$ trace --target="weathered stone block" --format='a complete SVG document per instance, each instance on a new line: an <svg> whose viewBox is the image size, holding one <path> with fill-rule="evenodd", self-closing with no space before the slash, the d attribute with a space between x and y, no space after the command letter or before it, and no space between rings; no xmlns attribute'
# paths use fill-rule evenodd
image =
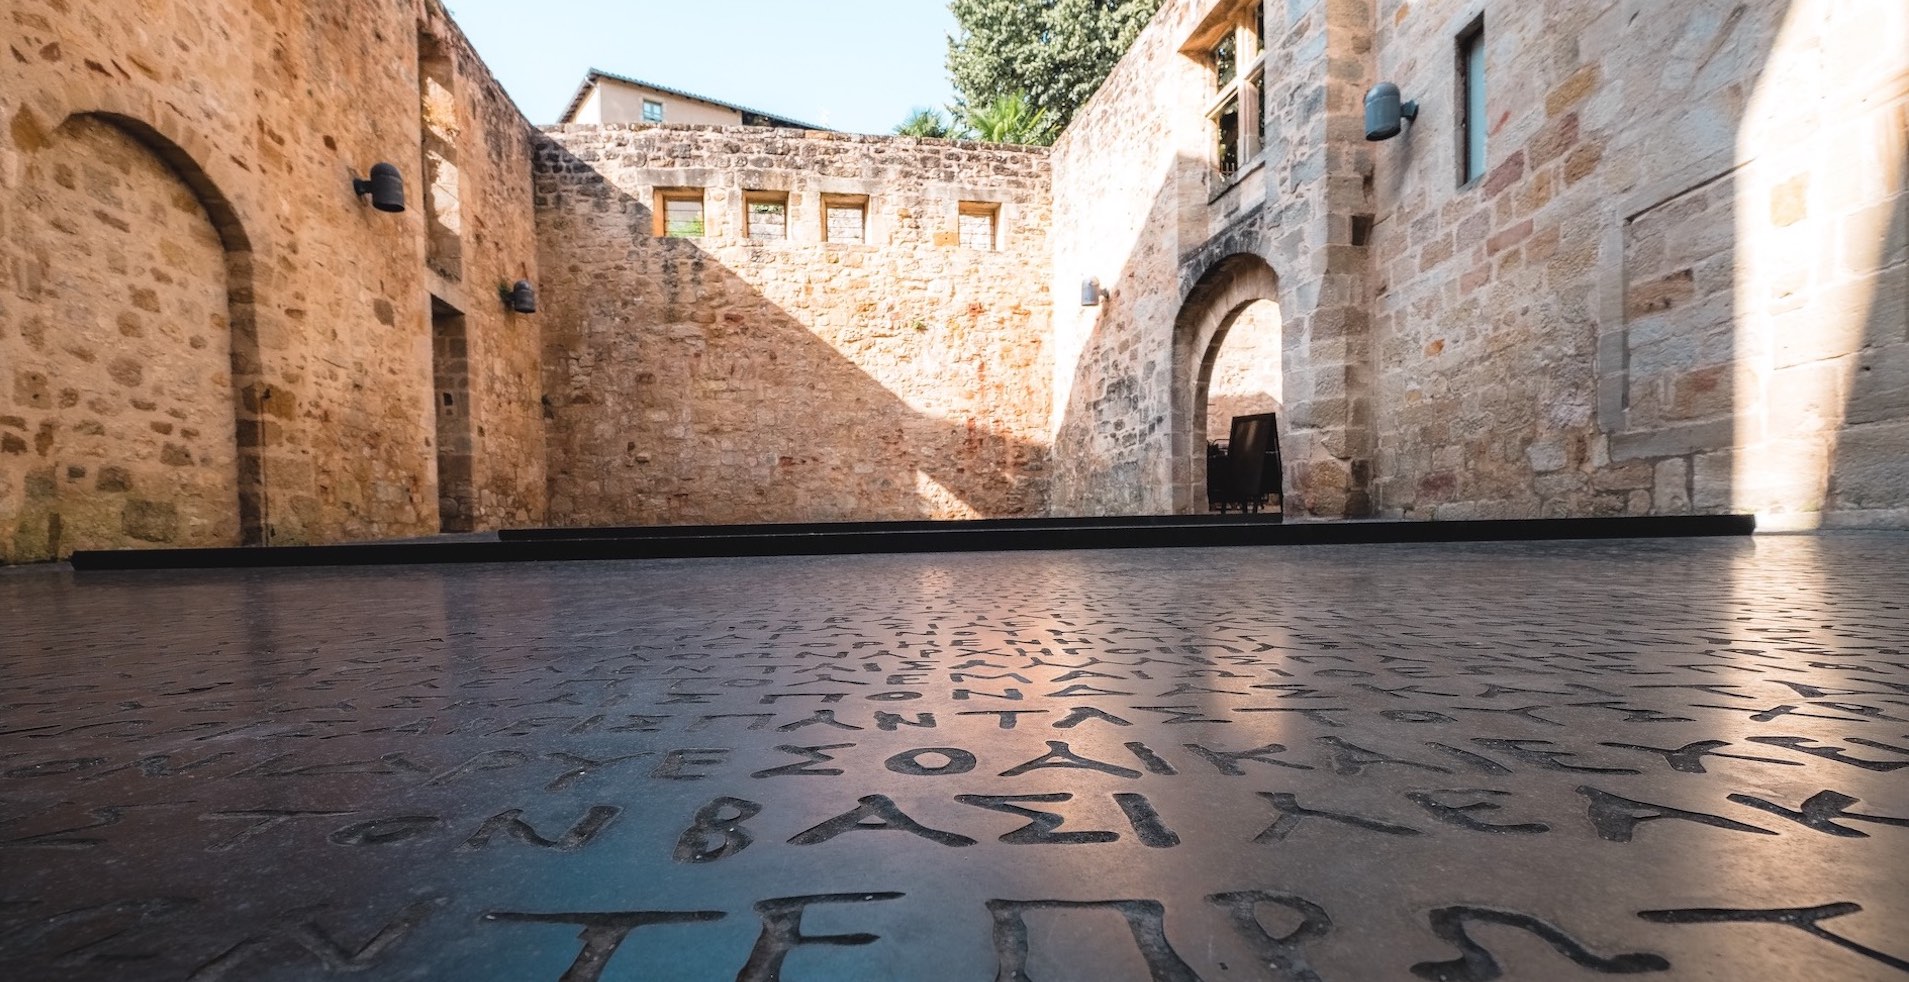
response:
<svg viewBox="0 0 1909 982"><path fill-rule="evenodd" d="M1830 480L1831 505L1839 509L1894 509L1902 507L1904 489L1909 486L1909 422L1899 420L1852 427L1838 434Z"/></svg>
<svg viewBox="0 0 1909 982"><path fill-rule="evenodd" d="M1653 508L1657 514L1678 514L1688 512L1691 507L1689 460L1683 458L1672 458L1658 463L1655 468L1652 489Z"/></svg>
<svg viewBox="0 0 1909 982"><path fill-rule="evenodd" d="M1568 455L1565 442L1562 437L1549 437L1531 444L1526 453L1528 463L1534 473L1543 474L1562 470L1568 466Z"/></svg>

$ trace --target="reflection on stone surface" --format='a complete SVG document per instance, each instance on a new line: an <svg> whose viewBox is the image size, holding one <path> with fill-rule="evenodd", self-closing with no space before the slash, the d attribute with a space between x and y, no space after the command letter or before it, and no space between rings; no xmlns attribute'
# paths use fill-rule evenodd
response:
<svg viewBox="0 0 1909 982"><path fill-rule="evenodd" d="M8 625L0 702L0 975L25 979L778 979L1566 979L1642 973L1668 978L1901 978L1909 968L1909 618L1909 537L1853 534L1805 538L822 558L89 576L23 570L0 577L0 619Z"/></svg>

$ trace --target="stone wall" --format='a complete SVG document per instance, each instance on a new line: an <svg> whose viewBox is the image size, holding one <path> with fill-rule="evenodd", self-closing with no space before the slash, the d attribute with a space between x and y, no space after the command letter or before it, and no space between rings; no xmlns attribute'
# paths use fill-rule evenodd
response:
<svg viewBox="0 0 1909 982"><path fill-rule="evenodd" d="M1219 173L1207 110L1216 93L1216 78L1202 54L1217 30L1251 17L1251 5L1230 0L1170 0L1055 146L1056 297L1070 296L1077 276L1096 274L1111 287L1112 301L1097 308L1056 307L1056 509L1065 513L1204 511L1203 443L1207 427L1201 372L1242 307L1267 300L1278 304L1283 402L1280 427L1290 505L1302 513L1331 516L1365 513L1369 461L1363 247L1354 244L1351 215L1365 212L1370 153L1355 137L1371 12L1362 0L1300 0L1271 6L1265 23L1266 142L1229 177Z"/></svg>
<svg viewBox="0 0 1909 982"><path fill-rule="evenodd" d="M1251 7L1230 0L1171 0L1055 147L1055 509L1071 513L1199 510L1198 442L1224 410L1201 390L1201 366L1226 361L1228 320L1246 304L1276 300L1281 319L1282 438L1292 510L1311 515L1445 518L1757 511L1767 526L1909 525L1909 280L1904 116L1909 115L1909 10L1882 0L1829 4L1769 0L1658 5L1468 0L1295 0L1268 6L1264 151L1223 179L1215 164L1209 113L1217 83L1203 56L1215 25ZM1488 173L1464 187L1458 174L1458 37L1482 20L1487 52ZM1380 79L1396 82L1421 110L1401 137L1373 145L1362 138L1360 95ZM1090 274L1111 288L1111 302L1088 308L1066 302Z"/></svg>
<svg viewBox="0 0 1909 982"><path fill-rule="evenodd" d="M495 285L535 274L527 125L434 1L339 5L218 0L192 4L24 1L7 5L0 97L0 562L43 559L90 547L320 541L432 532L438 528L429 316L432 295L465 311L470 323L479 520L487 525L541 520L544 502L535 322L504 315ZM426 269L420 37L434 37L453 74L439 101L447 144L456 160L461 265L452 277ZM382 159L399 165L409 183L411 210L398 216L375 211L352 194L351 179Z"/></svg>
<svg viewBox="0 0 1909 982"><path fill-rule="evenodd" d="M1045 151L931 140L753 129L637 125L554 127L537 153L537 201L548 314L543 318L553 524L664 524L1033 515L1046 509L1050 394L1047 159ZM656 209L663 191L703 202L702 237L661 237ZM824 200L840 205L866 201L865 242L824 241ZM998 249L964 247L959 233L964 202L996 207ZM782 202L784 238L750 238L747 202Z"/></svg>
<svg viewBox="0 0 1909 982"><path fill-rule="evenodd" d="M1675 4L1494 0L1286 0L1267 6L1263 58L1249 47L1241 103L1265 108L1232 174L1216 166L1211 43L1256 21L1247 0L1170 0L1052 150L738 128L579 126L535 134L434 0L326 6L281 0L16 0L0 60L0 562L45 559L86 547L318 542L539 523L666 523L1195 511L1203 508L1203 441L1250 398L1278 400L1289 514L1445 518L1756 511L1768 526L1909 525L1909 8L1893 0L1695 0ZM1468 185L1458 178L1457 38L1482 22L1486 47L1488 172ZM1381 78L1399 84L1421 113L1398 139L1365 142L1359 100ZM354 195L351 181L382 159L406 173L410 210L386 215ZM662 236L658 205L694 190L705 207L695 239ZM542 288L544 314L509 314L498 292L521 278ZM825 235L824 208L864 210L865 236ZM749 233L751 207L786 231L773 241ZM1087 279L1108 288L1104 303L1080 303Z"/></svg>
<svg viewBox="0 0 1909 982"><path fill-rule="evenodd" d="M1766 527L1838 521L1904 525L1909 489L1902 448L1909 445L1909 293L1904 251L1905 106L1909 106L1909 22L1900 3L1712 2L1648 5L1383 0L1378 6L1377 73L1421 101L1421 115L1404 137L1379 145L1373 256L1378 395L1377 503L1384 514L1443 518L1758 511ZM1488 175L1461 188L1455 158L1455 37L1482 15L1487 46Z"/></svg>

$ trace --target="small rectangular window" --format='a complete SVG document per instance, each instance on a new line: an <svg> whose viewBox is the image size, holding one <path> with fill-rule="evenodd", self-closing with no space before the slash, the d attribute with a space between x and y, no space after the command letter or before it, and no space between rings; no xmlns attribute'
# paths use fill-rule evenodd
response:
<svg viewBox="0 0 1909 982"><path fill-rule="evenodd" d="M786 192L746 192L744 196L745 205L746 233L749 238L761 240L786 240L788 236L788 196Z"/></svg>
<svg viewBox="0 0 1909 982"><path fill-rule="evenodd" d="M1223 177L1230 177L1237 172L1240 162L1240 102L1237 92L1224 103L1215 119L1217 134L1216 161Z"/></svg>
<svg viewBox="0 0 1909 982"><path fill-rule="evenodd" d="M664 106L660 101L643 100L642 118L645 122L654 123L660 123L664 121Z"/></svg>
<svg viewBox="0 0 1909 982"><path fill-rule="evenodd" d="M858 195L824 195L822 200L824 216L823 230L824 241L840 243L864 243L866 239L866 223L867 197Z"/></svg>
<svg viewBox="0 0 1909 982"><path fill-rule="evenodd" d="M656 197L654 234L660 237L685 238L700 238L706 235L706 219L703 190L699 188L657 189Z"/></svg>
<svg viewBox="0 0 1909 982"><path fill-rule="evenodd" d="M1459 140L1460 184L1469 184L1483 177L1487 166L1487 124L1484 33L1481 19L1458 38Z"/></svg>
<svg viewBox="0 0 1909 982"><path fill-rule="evenodd" d="M997 203L979 202L962 202L959 207L958 222L960 243L963 247L984 251L993 251L998 248L999 215L1000 207Z"/></svg>

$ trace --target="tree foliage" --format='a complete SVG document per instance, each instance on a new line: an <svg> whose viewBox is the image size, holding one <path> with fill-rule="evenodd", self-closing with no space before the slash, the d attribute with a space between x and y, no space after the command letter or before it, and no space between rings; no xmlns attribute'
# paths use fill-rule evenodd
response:
<svg viewBox="0 0 1909 982"><path fill-rule="evenodd" d="M1051 143L1057 129L1049 126L1049 112L1034 107L1025 96L1017 91L998 97L983 105L969 107L963 120L971 138L987 142L1030 145Z"/></svg>
<svg viewBox="0 0 1909 982"><path fill-rule="evenodd" d="M1162 0L951 0L950 8L957 22L958 34L950 38L948 66L957 90L958 112L971 122L998 106L1000 100L1019 94L1031 113L1040 115L1040 129L1029 142L1051 143L1080 107L1092 96L1159 7Z"/></svg>
<svg viewBox="0 0 1909 982"><path fill-rule="evenodd" d="M938 138L954 138L957 134L957 128L941 111L930 108L918 108L893 130L897 135Z"/></svg>

